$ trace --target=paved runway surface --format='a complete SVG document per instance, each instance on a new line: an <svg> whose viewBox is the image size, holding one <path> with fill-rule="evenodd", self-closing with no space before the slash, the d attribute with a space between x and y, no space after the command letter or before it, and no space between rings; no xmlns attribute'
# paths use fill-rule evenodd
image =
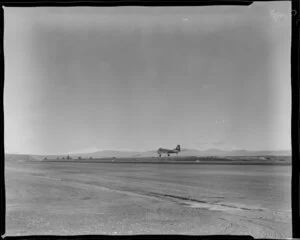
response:
<svg viewBox="0 0 300 240"><path fill-rule="evenodd" d="M91 163L6 161L5 170L7 208L6 219L6 235L55 234L59 235L88 234L189 234L195 235L214 234L249 234L254 237L279 238L291 237L291 207L290 200L291 166L261 165L231 165L175 164Z"/></svg>

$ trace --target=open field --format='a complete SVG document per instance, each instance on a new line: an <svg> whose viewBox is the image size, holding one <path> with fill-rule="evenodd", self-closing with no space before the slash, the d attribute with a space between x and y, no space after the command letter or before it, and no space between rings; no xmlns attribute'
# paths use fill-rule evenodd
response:
<svg viewBox="0 0 300 240"><path fill-rule="evenodd" d="M73 234L201 234L249 234L255 237L279 238L291 237L291 216L290 195L291 165L195 164L150 164L136 163L62 162L6 161L5 171L7 208L6 219L6 235L56 234L60 235Z"/></svg>

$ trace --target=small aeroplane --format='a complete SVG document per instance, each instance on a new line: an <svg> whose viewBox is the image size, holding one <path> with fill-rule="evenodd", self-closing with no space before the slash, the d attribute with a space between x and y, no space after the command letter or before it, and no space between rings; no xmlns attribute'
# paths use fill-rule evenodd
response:
<svg viewBox="0 0 300 240"><path fill-rule="evenodd" d="M180 145L176 145L178 146L174 149L169 149L159 148L157 151L158 154L160 158L162 154L168 154L166 155L170 156L170 154L176 153L177 155L180 151Z"/></svg>

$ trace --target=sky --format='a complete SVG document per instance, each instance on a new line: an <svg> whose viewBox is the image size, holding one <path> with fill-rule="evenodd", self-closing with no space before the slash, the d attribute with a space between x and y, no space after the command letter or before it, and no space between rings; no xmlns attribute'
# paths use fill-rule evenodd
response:
<svg viewBox="0 0 300 240"><path fill-rule="evenodd" d="M77 152L91 152L99 150L133 150L137 151L152 150L162 147L172 148L179 144L184 148L203 150L208 148L260 150L289 150L291 146L290 124L291 118L290 56L291 38L291 2L262 2L247 6L165 7L115 7L95 8L89 7L41 8L4 8L4 35L5 79L4 96L5 152L10 153L37 154L61 154Z"/></svg>

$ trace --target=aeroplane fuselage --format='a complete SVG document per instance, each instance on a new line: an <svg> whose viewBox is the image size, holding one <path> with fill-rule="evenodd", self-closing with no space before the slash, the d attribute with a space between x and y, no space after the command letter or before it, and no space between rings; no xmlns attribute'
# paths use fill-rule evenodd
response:
<svg viewBox="0 0 300 240"><path fill-rule="evenodd" d="M170 154L175 154L173 153L178 154L180 151L180 145L176 145L178 146L174 149L170 149L160 148L157 150L157 152L160 158L162 154L168 154L166 155L170 156Z"/></svg>

